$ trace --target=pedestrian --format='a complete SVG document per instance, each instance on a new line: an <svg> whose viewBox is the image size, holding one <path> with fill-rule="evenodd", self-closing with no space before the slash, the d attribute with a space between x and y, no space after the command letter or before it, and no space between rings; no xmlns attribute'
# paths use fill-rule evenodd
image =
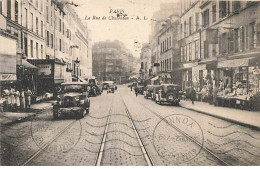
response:
<svg viewBox="0 0 260 169"><path fill-rule="evenodd" d="M25 92L23 88L22 87L20 94L20 106L21 110L24 110L25 108Z"/></svg>
<svg viewBox="0 0 260 169"><path fill-rule="evenodd" d="M213 103L215 107L217 104L217 100L218 88L215 84L213 90Z"/></svg>
<svg viewBox="0 0 260 169"><path fill-rule="evenodd" d="M15 89L11 87L10 88L10 97L11 105L14 106L15 102L15 98L14 93L15 95Z"/></svg>
<svg viewBox="0 0 260 169"><path fill-rule="evenodd" d="M191 88L190 95L189 96L191 100L193 105L194 105L195 98L196 96L196 92L194 88L192 86Z"/></svg>
<svg viewBox="0 0 260 169"><path fill-rule="evenodd" d="M132 88L133 86L131 85L130 87L132 92Z"/></svg>
<svg viewBox="0 0 260 169"><path fill-rule="evenodd" d="M213 96L213 87L211 83L209 83L208 90L208 96L209 104L212 104Z"/></svg>
<svg viewBox="0 0 260 169"><path fill-rule="evenodd" d="M16 111L20 106L20 94L19 90L16 90L14 94L15 98Z"/></svg>
<svg viewBox="0 0 260 169"><path fill-rule="evenodd" d="M25 103L26 101L25 108L28 109L29 108L30 110L31 101L31 97L32 93L30 89L29 88L28 86L26 93L25 91Z"/></svg>

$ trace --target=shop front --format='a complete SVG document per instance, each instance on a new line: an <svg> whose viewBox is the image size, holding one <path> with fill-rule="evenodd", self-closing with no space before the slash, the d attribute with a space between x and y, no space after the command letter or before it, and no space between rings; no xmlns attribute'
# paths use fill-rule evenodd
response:
<svg viewBox="0 0 260 169"><path fill-rule="evenodd" d="M219 89L217 99L218 100L217 104L223 106L232 107L236 107L244 109L256 109L255 102L256 101L254 98L258 99L259 91L259 74L260 58L258 57L256 58L249 58L239 59L227 60L219 62L217 68L217 72L219 81L218 88Z"/></svg>

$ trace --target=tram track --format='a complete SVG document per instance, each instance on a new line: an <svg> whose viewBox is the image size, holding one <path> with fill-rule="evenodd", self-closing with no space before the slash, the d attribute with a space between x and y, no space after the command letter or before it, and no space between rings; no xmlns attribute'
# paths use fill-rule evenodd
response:
<svg viewBox="0 0 260 169"><path fill-rule="evenodd" d="M214 153L209 149L190 136L186 133L177 127L170 123L163 117L153 110L152 110L148 107L142 103L138 101L135 102L137 102L145 108L151 113L158 117L159 119L163 121L167 124L169 125L177 131L182 134L193 142L199 146L205 151L211 155L216 159L221 162L221 164L225 166L229 166L229 164L223 160Z"/></svg>
<svg viewBox="0 0 260 169"><path fill-rule="evenodd" d="M145 146L144 142L140 136L132 118L126 105L125 102L121 96L120 94L120 97L123 103L124 108L126 115L125 117L129 119L131 125L131 129L134 131L135 135L133 138L137 139L138 145L139 146L134 146L132 147L139 148L140 148L141 151L144 158L146 162L147 166L153 166L153 162L149 153L148 152L146 147ZM106 150L113 149L118 149L116 148L110 148L106 149L106 143L110 142L111 141L119 141L117 140L113 140L105 141L107 140L107 136L109 133L113 133L110 131L110 132L108 131L109 125L114 124L110 122L111 117L115 115L116 116L120 115L125 116L121 114L112 114L112 110L113 104L112 102L109 112L109 114L107 120L106 127L104 131L104 135L103 136L101 145L99 151L96 161L96 166L100 166L102 165L102 161L104 157L104 153ZM120 149L121 151L125 151L124 149ZM129 155L134 155L130 153L129 153ZM126 143L124 144L130 144L128 143L124 142ZM121 133L123 133L122 131Z"/></svg>

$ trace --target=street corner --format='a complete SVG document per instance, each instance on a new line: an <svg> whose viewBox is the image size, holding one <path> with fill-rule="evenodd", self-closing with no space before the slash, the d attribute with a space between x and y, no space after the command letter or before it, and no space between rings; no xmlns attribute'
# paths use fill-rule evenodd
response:
<svg viewBox="0 0 260 169"><path fill-rule="evenodd" d="M58 120L54 120L53 117L52 110L34 117L31 121L31 136L33 141L40 149L44 147L44 151L46 151L50 153L65 153L69 151L75 147L81 138L82 132L82 127L81 120L72 119ZM54 124L53 121L57 121ZM66 126L65 128L61 126Z"/></svg>
<svg viewBox="0 0 260 169"><path fill-rule="evenodd" d="M170 115L164 118L158 122L154 129L153 134L153 144L159 156L175 164L180 164L185 163L193 159L199 155L204 144L204 135L201 127L197 121L190 117L186 115L180 114L173 114L175 115Z"/></svg>

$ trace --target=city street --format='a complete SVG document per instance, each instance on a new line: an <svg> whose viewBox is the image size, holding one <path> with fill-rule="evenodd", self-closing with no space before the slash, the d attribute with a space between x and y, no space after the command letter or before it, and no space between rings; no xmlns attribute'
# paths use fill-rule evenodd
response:
<svg viewBox="0 0 260 169"><path fill-rule="evenodd" d="M203 114L180 107L172 106L166 104L160 105L149 99L145 99L143 95L137 95L125 85L120 85L114 93L107 93L105 89L101 96L91 97L90 113L80 120L72 119L64 119L54 120L52 114L52 108L46 109L26 121L14 124L1 126L1 165L63 165L88 165L92 166L99 165L103 166L116 165L136 165L140 166L153 165L157 166L176 165L260 165L260 132L256 130L207 115Z"/></svg>

